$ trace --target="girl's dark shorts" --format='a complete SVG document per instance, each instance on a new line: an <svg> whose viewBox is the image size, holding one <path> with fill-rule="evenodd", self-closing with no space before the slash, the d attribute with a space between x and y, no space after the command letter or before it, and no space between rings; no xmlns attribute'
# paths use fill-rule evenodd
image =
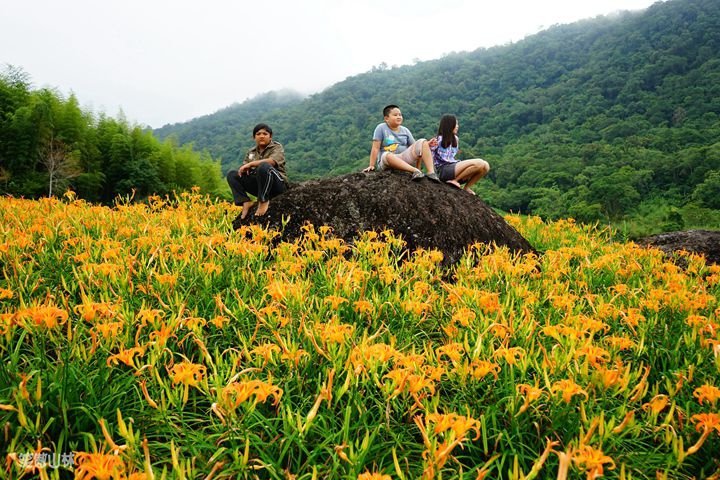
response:
<svg viewBox="0 0 720 480"><path fill-rule="evenodd" d="M436 173L437 173L441 181L445 182L451 180L455 179L455 175L456 165L455 163L448 164L442 165L436 169Z"/></svg>

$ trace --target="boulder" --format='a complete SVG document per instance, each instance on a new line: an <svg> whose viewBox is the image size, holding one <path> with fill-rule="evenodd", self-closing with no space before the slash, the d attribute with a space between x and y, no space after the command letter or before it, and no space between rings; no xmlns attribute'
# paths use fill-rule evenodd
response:
<svg viewBox="0 0 720 480"><path fill-rule="evenodd" d="M332 178L308 181L295 185L283 194L272 199L268 213L257 219L251 215L243 221L239 216L232 222L235 230L248 223L258 223L281 231L281 239L290 241L303 235L302 226L307 222L316 226L327 225L332 227L334 235L350 243L361 231L390 229L405 240L409 251L419 248L439 250L443 252L445 265L457 262L462 256L467 246L478 242L506 247L515 252L530 253L536 251L525 238L482 200L476 196L443 183L435 183L426 178L412 182L408 173L396 171L381 172L358 172Z"/></svg>
<svg viewBox="0 0 720 480"><path fill-rule="evenodd" d="M694 253L704 255L707 263L720 264L720 231L696 230L689 230L664 233L643 238L636 241L638 244L650 246L661 249L665 254L670 255L677 251L683 250Z"/></svg>

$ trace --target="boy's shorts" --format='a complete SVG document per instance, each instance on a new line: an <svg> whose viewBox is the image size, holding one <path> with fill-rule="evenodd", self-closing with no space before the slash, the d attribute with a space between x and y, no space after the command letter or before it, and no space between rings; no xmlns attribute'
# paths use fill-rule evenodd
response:
<svg viewBox="0 0 720 480"><path fill-rule="evenodd" d="M422 148L426 139L422 138L417 140L408 148L399 154L394 154L397 156L410 166L417 167L418 159L422 157ZM387 163L386 158L387 155L393 152L381 152L381 153L377 162L377 170L381 171L390 168Z"/></svg>

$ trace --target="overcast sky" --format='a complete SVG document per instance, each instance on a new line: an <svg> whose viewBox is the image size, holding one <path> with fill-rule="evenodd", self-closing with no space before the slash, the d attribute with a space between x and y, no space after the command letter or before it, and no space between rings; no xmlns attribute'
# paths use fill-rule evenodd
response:
<svg viewBox="0 0 720 480"><path fill-rule="evenodd" d="M157 127L201 116L268 91L287 88L313 94L348 77L362 73L383 62L391 66L438 58L449 52L467 51L514 42L548 27L624 10L641 10L652 4L655 0L279 0L249 2L244 0L0 0L0 67L10 64L21 68L31 76L34 88L53 87L66 97L72 90L84 108L116 117L121 108L130 122Z"/></svg>

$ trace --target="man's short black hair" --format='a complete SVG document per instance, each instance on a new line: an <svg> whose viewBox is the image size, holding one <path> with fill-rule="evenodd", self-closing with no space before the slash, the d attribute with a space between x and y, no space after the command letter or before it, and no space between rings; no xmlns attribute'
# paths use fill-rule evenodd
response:
<svg viewBox="0 0 720 480"><path fill-rule="evenodd" d="M264 123L261 123L256 125L253 129L253 137L256 135L259 130L265 130L272 136L273 133L271 127Z"/></svg>
<svg viewBox="0 0 720 480"><path fill-rule="evenodd" d="M385 106L383 110L383 116L386 117L387 117L394 108L400 108L396 105L392 104Z"/></svg>

